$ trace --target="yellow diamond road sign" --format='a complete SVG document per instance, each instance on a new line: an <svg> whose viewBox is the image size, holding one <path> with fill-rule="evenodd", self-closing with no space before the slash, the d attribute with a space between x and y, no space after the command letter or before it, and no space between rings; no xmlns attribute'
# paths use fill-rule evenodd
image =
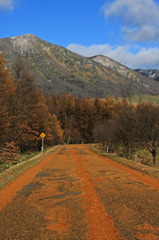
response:
<svg viewBox="0 0 159 240"><path fill-rule="evenodd" d="M40 138L45 138L46 135L43 133L42 132L40 136L42 137Z"/></svg>

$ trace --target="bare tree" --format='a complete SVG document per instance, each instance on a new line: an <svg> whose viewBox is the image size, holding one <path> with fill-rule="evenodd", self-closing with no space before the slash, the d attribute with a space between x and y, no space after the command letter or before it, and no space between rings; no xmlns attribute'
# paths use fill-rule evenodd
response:
<svg viewBox="0 0 159 240"><path fill-rule="evenodd" d="M153 164L156 165L156 152L159 145L159 106L151 104L152 103L146 104L147 103L143 103L139 105L138 104L136 112L137 120L138 139L141 145L143 145L152 155L153 160Z"/></svg>
<svg viewBox="0 0 159 240"><path fill-rule="evenodd" d="M109 135L107 131L107 123L108 122L105 121L101 122L97 124L96 125L93 130L92 132L93 134L94 140L102 144L102 145L106 145L104 144L108 143L108 137Z"/></svg>
<svg viewBox="0 0 159 240"><path fill-rule="evenodd" d="M114 142L119 145L123 149L123 153L125 157L129 159L131 158L133 153L135 150L136 145L135 126L136 125L135 120L135 108L127 104L126 103L118 113L114 120L113 128L114 136Z"/></svg>

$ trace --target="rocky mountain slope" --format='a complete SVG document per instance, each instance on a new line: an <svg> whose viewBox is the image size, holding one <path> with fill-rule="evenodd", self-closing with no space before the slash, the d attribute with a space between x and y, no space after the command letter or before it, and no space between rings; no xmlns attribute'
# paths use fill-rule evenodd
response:
<svg viewBox="0 0 159 240"><path fill-rule="evenodd" d="M159 83L144 76L126 67L111 59L104 56L97 56L90 58L84 57L74 53L61 46L55 45L40 39L34 35L28 34L22 36L0 39L0 53L4 55L8 62L8 65L12 65L18 57L22 58L36 74L36 79L37 85L45 91L48 91L58 93L70 93L74 96L82 95L88 97L104 97L107 95L111 95L116 96L120 95L123 90L131 87L132 91L136 94L140 93L154 95L159 94Z"/></svg>
<svg viewBox="0 0 159 240"><path fill-rule="evenodd" d="M154 79L155 81L159 81L159 69L144 70L142 69L137 69L134 71L138 72L143 75L150 78Z"/></svg>

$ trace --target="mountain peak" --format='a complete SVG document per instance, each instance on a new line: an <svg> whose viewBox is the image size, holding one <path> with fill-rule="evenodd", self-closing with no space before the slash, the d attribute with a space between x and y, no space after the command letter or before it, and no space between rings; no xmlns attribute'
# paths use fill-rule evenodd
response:
<svg viewBox="0 0 159 240"><path fill-rule="evenodd" d="M14 48L17 48L18 47L21 52L25 52L29 50L29 49L33 49L34 45L35 45L38 38L39 37L34 36L36 35L30 34L27 34L19 36L15 37L11 37L7 39L9 39L9 41Z"/></svg>
<svg viewBox="0 0 159 240"><path fill-rule="evenodd" d="M29 34L27 34L22 35L29 38L32 37L30 38L35 38L36 37L37 39L37 36L33 34L27 33Z"/></svg>
<svg viewBox="0 0 159 240"><path fill-rule="evenodd" d="M102 55L95 55L97 56L93 56L92 59L97 62L101 63L103 66L107 67L111 67L112 68L116 66L120 67L123 65L121 64L118 62L117 62L114 60L106 56ZM124 68L126 68L125 65Z"/></svg>
<svg viewBox="0 0 159 240"><path fill-rule="evenodd" d="M29 38L34 39L32 38L37 38L37 36L33 34L28 34L30 33L26 34L14 37L13 37L8 38L12 40L19 39L23 39L21 38L25 39L23 38Z"/></svg>

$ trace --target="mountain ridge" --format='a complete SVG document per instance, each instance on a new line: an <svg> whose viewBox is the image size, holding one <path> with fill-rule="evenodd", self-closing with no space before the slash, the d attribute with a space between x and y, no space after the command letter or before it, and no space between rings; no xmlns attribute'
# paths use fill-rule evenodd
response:
<svg viewBox="0 0 159 240"><path fill-rule="evenodd" d="M142 69L135 69L136 72L138 72L143 75L152 79L154 79L154 80L159 82L159 69L146 69L148 70Z"/></svg>
<svg viewBox="0 0 159 240"><path fill-rule="evenodd" d="M156 82L142 75L107 57L101 55L90 57L85 57L72 52L65 48L58 45L53 44L41 39L34 35L30 34L26 34L18 37L2 38L0 40L0 53L4 55L8 62L8 65L13 65L17 58L22 58L36 75L36 82L38 86L45 91L56 93L69 93L75 96L80 95L88 97L105 97L106 95L119 96L123 89L131 87L134 94L140 93L152 95L156 95L159 94L159 83Z"/></svg>

